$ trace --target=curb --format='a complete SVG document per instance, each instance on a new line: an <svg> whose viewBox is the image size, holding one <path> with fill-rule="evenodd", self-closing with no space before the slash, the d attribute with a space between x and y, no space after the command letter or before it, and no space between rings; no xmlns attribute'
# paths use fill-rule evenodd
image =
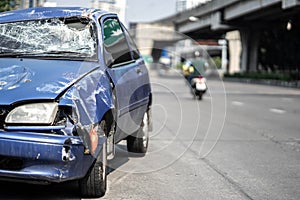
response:
<svg viewBox="0 0 300 200"><path fill-rule="evenodd" d="M252 84L268 85L273 86L287 87L292 88L300 89L300 81L295 81L287 82L289 81L272 80L260 79L256 79L238 78L228 78L224 77L223 80L224 81L232 82L236 82Z"/></svg>

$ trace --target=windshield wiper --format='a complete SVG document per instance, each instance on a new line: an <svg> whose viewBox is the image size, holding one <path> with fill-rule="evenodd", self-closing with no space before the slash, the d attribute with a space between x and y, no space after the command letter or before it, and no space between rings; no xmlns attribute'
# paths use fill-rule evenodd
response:
<svg viewBox="0 0 300 200"><path fill-rule="evenodd" d="M97 60L97 54L93 54L93 55L86 53L70 51L58 51L32 52L34 51L28 52L21 52L10 50L12 51L1 51L1 48L0 50L0 57L17 58L29 58L48 59L61 59L80 60L90 60L94 61Z"/></svg>
<svg viewBox="0 0 300 200"><path fill-rule="evenodd" d="M58 55L60 54L65 55L76 55L76 56L80 55L84 56L88 56L89 54L81 52L71 51L60 51L52 50L54 51L49 51L33 52L27 52L22 54L27 55L31 55L29 56L36 55L38 56L43 55Z"/></svg>
<svg viewBox="0 0 300 200"><path fill-rule="evenodd" d="M17 57L21 55L23 55L18 52L11 51L7 50L8 51L4 50L0 50L0 57Z"/></svg>
<svg viewBox="0 0 300 200"><path fill-rule="evenodd" d="M61 56L74 56L87 57L91 57L91 55L87 53L80 52L68 51L53 51L29 52L19 52L10 50L6 50L0 49L0 57L10 56L17 57L25 57L42 56L47 56L56 55L56 56L61 54Z"/></svg>
<svg viewBox="0 0 300 200"><path fill-rule="evenodd" d="M5 53L12 53L13 51L13 50L5 48L1 48L0 46L0 54Z"/></svg>
<svg viewBox="0 0 300 200"><path fill-rule="evenodd" d="M54 50L50 51L38 52L35 53L40 54L83 54L81 52L71 51L61 51Z"/></svg>

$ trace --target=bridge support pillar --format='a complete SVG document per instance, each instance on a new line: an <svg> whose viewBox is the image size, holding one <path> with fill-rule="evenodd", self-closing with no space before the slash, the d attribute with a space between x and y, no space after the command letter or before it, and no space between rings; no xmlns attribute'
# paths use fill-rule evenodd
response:
<svg viewBox="0 0 300 200"><path fill-rule="evenodd" d="M240 32L242 46L241 63L241 72L253 72L257 71L258 59L258 55L259 41L260 31L258 30L253 30L249 28L245 29L241 29Z"/></svg>
<svg viewBox="0 0 300 200"><path fill-rule="evenodd" d="M241 71L240 66L241 68L241 41L240 32L238 31L231 31L226 33L226 38L228 41L229 59L228 73L231 74L233 74Z"/></svg>

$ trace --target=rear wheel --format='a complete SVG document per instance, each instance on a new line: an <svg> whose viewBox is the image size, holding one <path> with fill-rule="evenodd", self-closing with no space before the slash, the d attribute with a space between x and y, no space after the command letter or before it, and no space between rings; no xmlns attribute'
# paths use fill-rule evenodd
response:
<svg viewBox="0 0 300 200"><path fill-rule="evenodd" d="M79 182L81 193L84 197L90 197L94 198L97 197L101 197L105 195L107 184L107 143L106 141L103 145L102 149L98 156L93 165L89 170L86 176L82 179ZM99 125L99 127L97 131L98 134L102 135L107 133L107 125L105 121L106 120L102 120Z"/></svg>
<svg viewBox="0 0 300 200"><path fill-rule="evenodd" d="M201 93L199 94L198 95L198 100L202 100L202 95L204 94Z"/></svg>
<svg viewBox="0 0 300 200"><path fill-rule="evenodd" d="M152 123L151 118L151 110L149 109L144 115L144 117L139 129L136 133L127 137L127 148L128 152L137 153L136 155L140 156L144 156L147 151L149 139L149 132L151 128L152 125L150 124Z"/></svg>

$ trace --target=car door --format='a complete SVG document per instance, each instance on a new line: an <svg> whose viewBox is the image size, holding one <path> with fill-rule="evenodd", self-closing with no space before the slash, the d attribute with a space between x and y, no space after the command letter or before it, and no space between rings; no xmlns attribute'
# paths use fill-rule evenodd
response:
<svg viewBox="0 0 300 200"><path fill-rule="evenodd" d="M150 89L148 71L143 60L135 48L132 40L123 25L119 21L117 17L111 16L101 19L103 38L103 44L104 60L107 67L107 71L114 85L115 103L116 107L115 118L117 122L117 133L115 137L115 141L118 141L138 130L142 120L143 116L147 109L150 99Z"/></svg>

